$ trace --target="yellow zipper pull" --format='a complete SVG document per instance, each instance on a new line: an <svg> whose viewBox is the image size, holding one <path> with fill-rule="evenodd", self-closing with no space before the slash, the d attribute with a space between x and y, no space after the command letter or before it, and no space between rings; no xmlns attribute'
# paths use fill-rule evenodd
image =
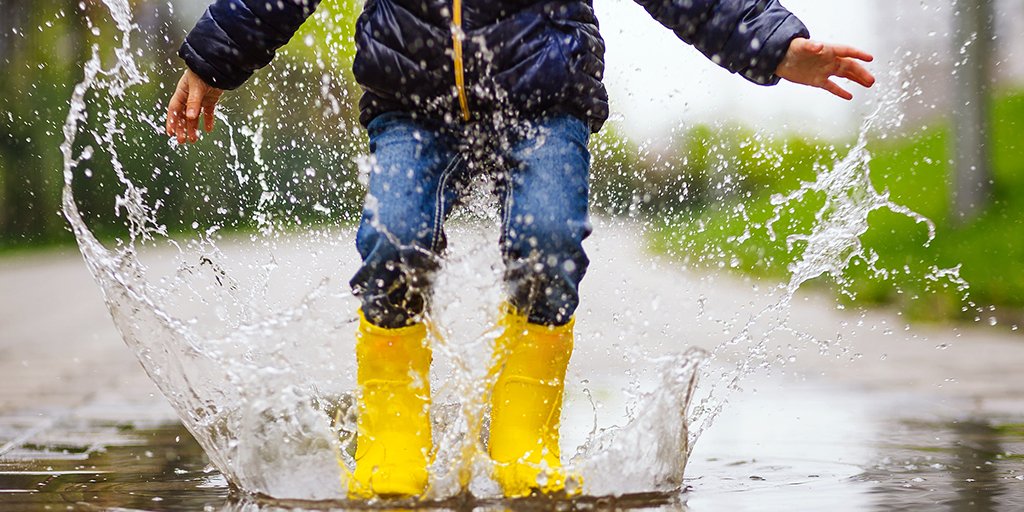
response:
<svg viewBox="0 0 1024 512"><path fill-rule="evenodd" d="M470 121L470 112L465 88L465 84L462 41L464 37L462 29L462 0L453 0L453 26L452 34L453 40L455 81L463 120Z"/></svg>

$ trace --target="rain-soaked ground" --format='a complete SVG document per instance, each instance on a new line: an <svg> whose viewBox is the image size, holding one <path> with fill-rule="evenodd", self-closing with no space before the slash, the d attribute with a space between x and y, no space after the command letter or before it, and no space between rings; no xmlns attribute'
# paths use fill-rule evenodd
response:
<svg viewBox="0 0 1024 512"><path fill-rule="evenodd" d="M453 509L627 508L661 510L883 510L1024 511L1024 406L1019 367L1024 361L1024 339L990 329L956 329L941 326L904 329L898 318L879 313L838 312L829 300L809 295L794 305L792 322L824 337L842 331L845 347L827 357L804 352L772 375L745 380L716 421L699 439L687 470L686 491L674 496L654 495L584 501L505 503L458 501L442 504ZM145 510L252 510L282 507L329 508L333 505L271 502L234 494L150 383L114 331L94 284L75 254L46 254L0 260L0 470L0 510L130 509ZM708 345L722 337L715 319L759 300L750 283L677 271L673 264L644 255L632 230L603 225L590 248L594 266L583 293L586 310L580 313L580 332L595 333L627 302L643 325L671 326L681 345ZM585 378L600 372L603 350L582 348L570 376ZM568 417L566 435L586 429L590 420Z"/></svg>
<svg viewBox="0 0 1024 512"><path fill-rule="evenodd" d="M1024 425L1011 418L942 418L923 412L912 397L880 396L811 388L806 383L738 399L702 441L690 465L687 491L677 496L656 495L574 502L575 509L633 508L647 510L940 510L958 511L1019 510L1024 506ZM269 510L293 506L309 509L331 509L330 505L263 501L233 494L224 479L210 467L200 447L177 421L133 418L154 416L154 406L129 405L94 409L40 423L49 412L4 416L0 430L4 443L0 465L0 510L85 509L191 510L253 510L258 504ZM453 500L445 508L487 510L508 508L509 504ZM548 509L549 501L519 503L514 509ZM108 418L91 417L100 412Z"/></svg>

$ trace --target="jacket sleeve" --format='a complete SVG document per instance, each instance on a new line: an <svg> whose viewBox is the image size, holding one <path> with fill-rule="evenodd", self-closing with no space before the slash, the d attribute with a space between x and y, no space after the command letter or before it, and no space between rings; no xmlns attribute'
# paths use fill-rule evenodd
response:
<svg viewBox="0 0 1024 512"><path fill-rule="evenodd" d="M186 38L178 53L190 69L211 85L223 89L234 89L240 86L257 70L269 64L278 49L288 42L301 25L313 12L321 0L216 0L206 11Z"/></svg>
<svg viewBox="0 0 1024 512"><path fill-rule="evenodd" d="M754 83L762 85L774 85L780 81L775 72L793 39L799 37L809 37L809 32L802 22L776 0L635 0L649 12L652 17L671 30L683 41L692 45L714 62L734 73L738 73Z"/></svg>

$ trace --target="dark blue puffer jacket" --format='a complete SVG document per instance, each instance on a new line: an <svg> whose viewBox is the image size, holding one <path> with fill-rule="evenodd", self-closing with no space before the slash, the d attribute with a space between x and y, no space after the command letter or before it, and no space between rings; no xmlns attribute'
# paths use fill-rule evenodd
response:
<svg viewBox="0 0 1024 512"><path fill-rule="evenodd" d="M602 83L604 48L591 0L367 0L357 23L354 76L365 91L360 103L361 123L367 124L380 113L398 110L419 112L433 117L455 121L502 113L569 112L589 121L592 131L598 131L608 116L607 93ZM774 72L793 38L810 36L805 26L776 0L636 0L657 20L721 66L763 86L779 82ZM321 0L216 0L188 35L179 53L190 68L210 84L227 90L239 87L254 71L270 63L277 49L286 43Z"/></svg>

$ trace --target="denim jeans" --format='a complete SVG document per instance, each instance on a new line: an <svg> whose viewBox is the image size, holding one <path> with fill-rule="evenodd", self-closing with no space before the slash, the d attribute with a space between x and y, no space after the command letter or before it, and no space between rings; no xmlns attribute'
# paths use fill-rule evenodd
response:
<svg viewBox="0 0 1024 512"><path fill-rule="evenodd" d="M446 244L443 225L471 177L484 172L495 179L502 221L501 247L509 303L536 325L564 325L571 319L579 303L578 288L589 263L581 243L591 232L588 209L590 155L587 147L589 128L584 121L567 114L545 116L502 130L479 126L451 127L397 112L380 115L368 125L372 159L367 196L355 242L363 262L350 283L369 322L392 329L417 322L429 304L431 285Z"/></svg>

